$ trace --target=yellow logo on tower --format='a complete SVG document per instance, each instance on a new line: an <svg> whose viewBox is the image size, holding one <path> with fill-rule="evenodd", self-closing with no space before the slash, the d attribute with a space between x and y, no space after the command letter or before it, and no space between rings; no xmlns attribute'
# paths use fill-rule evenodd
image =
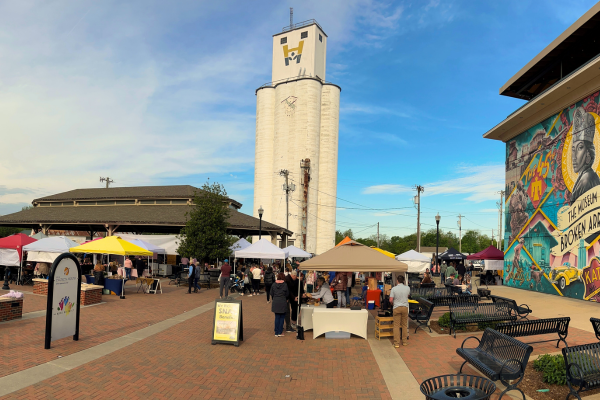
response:
<svg viewBox="0 0 600 400"><path fill-rule="evenodd" d="M301 40L296 48L293 48L289 49L287 44L283 46L283 50L285 61L286 66L289 66L290 62L294 61L295 59L297 64L300 63L303 47L304 40Z"/></svg>

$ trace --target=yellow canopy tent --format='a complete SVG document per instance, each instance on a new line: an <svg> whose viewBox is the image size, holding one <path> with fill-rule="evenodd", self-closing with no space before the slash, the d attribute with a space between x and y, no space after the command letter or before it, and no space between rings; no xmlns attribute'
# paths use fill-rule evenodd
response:
<svg viewBox="0 0 600 400"><path fill-rule="evenodd" d="M388 251L372 246L371 248L391 258L394 258L395 260L395 255L392 253Z"/></svg>
<svg viewBox="0 0 600 400"><path fill-rule="evenodd" d="M153 252L147 250L141 247L131 243L117 236L110 236L102 239L92 241L76 247L70 248L70 252L75 253L89 253L104 254L129 255L152 256Z"/></svg>
<svg viewBox="0 0 600 400"><path fill-rule="evenodd" d="M70 253L84 253L107 254L113 254L126 256L130 255L143 256L152 256L153 252L147 250L141 247L131 243L117 236L110 236L105 238L89 242L82 245L70 248ZM124 292L124 287L125 281L123 280L121 299L125 299Z"/></svg>

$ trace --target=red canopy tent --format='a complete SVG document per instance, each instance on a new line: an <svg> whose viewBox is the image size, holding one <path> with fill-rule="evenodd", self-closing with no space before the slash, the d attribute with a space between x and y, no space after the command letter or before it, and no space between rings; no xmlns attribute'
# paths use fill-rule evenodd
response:
<svg viewBox="0 0 600 400"><path fill-rule="evenodd" d="M490 245L489 247L477 253L468 256L467 259L470 260L504 260L504 253L500 250Z"/></svg>
<svg viewBox="0 0 600 400"><path fill-rule="evenodd" d="M490 245L489 247L477 253L471 255L466 258L469 260L483 260L484 264L484 270L503 270L504 266L504 253L500 250Z"/></svg>
<svg viewBox="0 0 600 400"><path fill-rule="evenodd" d="M23 246L34 242L38 240L21 233L17 234L13 235L0 239L0 250L4 249L7 250L14 250L18 255L18 261L20 265L20 269L22 268ZM19 276L20 278L21 269L19 272Z"/></svg>

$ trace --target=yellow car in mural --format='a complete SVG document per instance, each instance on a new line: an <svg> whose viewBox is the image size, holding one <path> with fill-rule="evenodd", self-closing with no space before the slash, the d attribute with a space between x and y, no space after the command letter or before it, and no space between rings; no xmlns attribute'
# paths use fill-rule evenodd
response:
<svg viewBox="0 0 600 400"><path fill-rule="evenodd" d="M570 285L572 283L577 280L581 281L582 277L582 271L576 267L572 266L568 263L566 263L561 266L553 269L551 273L551 279L552 283L557 284L560 290L564 290L566 286Z"/></svg>

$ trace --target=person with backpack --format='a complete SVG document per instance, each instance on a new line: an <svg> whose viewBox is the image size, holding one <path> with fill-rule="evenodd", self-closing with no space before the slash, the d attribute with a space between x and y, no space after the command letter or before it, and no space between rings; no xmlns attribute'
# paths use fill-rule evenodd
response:
<svg viewBox="0 0 600 400"><path fill-rule="evenodd" d="M198 293L201 289L201 288L198 283L199 281L201 270L198 260L194 264L194 270L195 268L194 275L194 289L195 287L194 293Z"/></svg>
<svg viewBox="0 0 600 400"><path fill-rule="evenodd" d="M270 294L272 284L275 282L275 274L273 273L273 269L270 265L264 275L264 280L265 288L267 299L267 303L271 303L271 299Z"/></svg>

